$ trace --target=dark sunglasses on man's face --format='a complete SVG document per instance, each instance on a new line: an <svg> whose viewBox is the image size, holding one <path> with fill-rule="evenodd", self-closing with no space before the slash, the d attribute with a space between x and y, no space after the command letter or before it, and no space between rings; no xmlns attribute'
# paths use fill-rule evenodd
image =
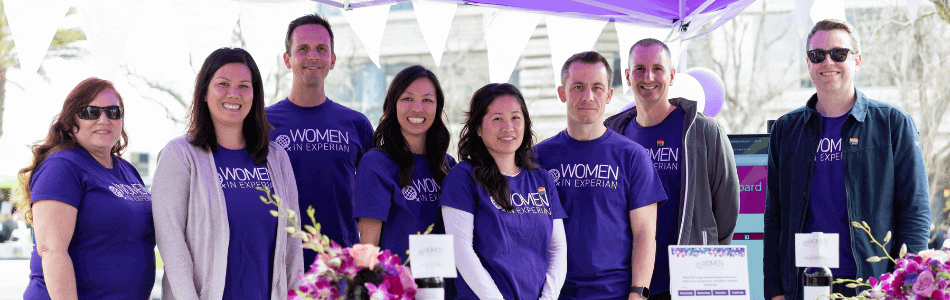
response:
<svg viewBox="0 0 950 300"><path fill-rule="evenodd" d="M79 111L78 116L80 119L91 120L95 120L100 118L102 112L104 111L108 119L114 120L118 120L123 118L123 109L119 106L114 105L112 106L103 107L93 106L87 106L83 108Z"/></svg>
<svg viewBox="0 0 950 300"><path fill-rule="evenodd" d="M814 64L822 63L826 58L826 54L829 54L832 60L836 62L844 62L847 58L849 53L858 53L852 49L842 48L835 48L830 50L816 49L808 51L807 52L808 59Z"/></svg>

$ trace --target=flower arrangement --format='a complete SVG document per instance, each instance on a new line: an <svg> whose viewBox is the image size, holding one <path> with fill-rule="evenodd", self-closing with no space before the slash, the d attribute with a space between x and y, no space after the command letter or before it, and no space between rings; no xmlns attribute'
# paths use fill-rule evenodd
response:
<svg viewBox="0 0 950 300"><path fill-rule="evenodd" d="M417 288L409 268L402 264L399 257L372 245L359 244L345 249L319 232L321 225L314 220L315 209L311 206L306 211L313 225L300 226L299 217L294 210L284 208L282 199L278 195L273 195L268 187L257 187L267 195L259 197L264 203L277 206L277 210L270 210L271 215L288 219L290 226L283 228L294 237L302 239L304 248L317 252L317 258L310 266L310 271L297 275L301 283L296 290L288 291L288 300L322 300L326 299L343 300L353 299L372 300L389 300L414 299Z"/></svg>
<svg viewBox="0 0 950 300"><path fill-rule="evenodd" d="M882 244L871 235L869 226L865 223L852 222L853 226L864 230L871 238L871 242L877 245L884 250L885 256L874 256L867 259L868 262L878 262L888 259L896 265L893 272L884 274L877 278L870 278L866 283L860 278L856 280L836 279L834 284L845 284L848 288L866 287L870 288L861 292L856 298L861 299L921 299L950 300L950 257L950 251L929 249L921 251L917 254L907 253L906 243L901 248L897 259L890 256L885 247L891 238L891 232L887 233ZM831 299L846 299L841 293L831 295Z"/></svg>

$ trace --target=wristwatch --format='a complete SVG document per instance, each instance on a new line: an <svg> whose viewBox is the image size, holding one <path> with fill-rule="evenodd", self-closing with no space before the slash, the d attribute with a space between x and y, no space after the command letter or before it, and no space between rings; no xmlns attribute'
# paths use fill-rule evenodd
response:
<svg viewBox="0 0 950 300"><path fill-rule="evenodd" d="M630 289L630 293L636 293L640 295L645 299L649 298L650 294L650 292L649 288L645 287L631 286Z"/></svg>

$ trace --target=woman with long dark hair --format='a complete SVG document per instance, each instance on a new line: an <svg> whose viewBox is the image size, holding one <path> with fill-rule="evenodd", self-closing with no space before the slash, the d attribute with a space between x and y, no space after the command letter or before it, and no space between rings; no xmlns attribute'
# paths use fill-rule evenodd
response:
<svg viewBox="0 0 950 300"><path fill-rule="evenodd" d="M303 268L301 241L282 229L288 226L286 219L273 217L269 211L277 208L259 200L262 195L255 187L268 187L284 200L283 205L288 209L297 209L297 188L288 156L281 146L268 141L270 126L265 117L262 79L258 67L248 52L239 48L222 48L215 51L205 60L197 77L187 134L169 142L159 155L152 189L154 196L153 206L157 243L164 262L163 299L286 299L288 289L296 288L298 271Z"/></svg>
<svg viewBox="0 0 950 300"><path fill-rule="evenodd" d="M523 96L515 87L508 84L488 84L474 93L458 146L461 162L448 174L444 182L441 203L447 233L454 235L456 264L461 277L455 281L460 299L557 299L566 274L566 246L562 219L567 218L560 204L555 183L550 174L533 162L531 122Z"/></svg>
<svg viewBox="0 0 950 300"><path fill-rule="evenodd" d="M52 124L45 141L32 147L33 163L19 171L20 197L17 209L34 228L35 244L31 260L31 274L23 299L146 299L154 285L155 241L151 210L151 196L134 167L120 156L128 141L124 126L124 103L111 82L96 78L88 78L77 85L67 96L60 113Z"/></svg>
<svg viewBox="0 0 950 300"><path fill-rule="evenodd" d="M440 187L450 168L455 165L455 160L446 154L449 145L450 135L442 117L445 98L438 80L431 71L417 65L406 68L396 75L391 84L383 104L383 114L373 136L374 148L363 156L357 171L354 216L358 221L361 243L374 245L405 258L408 250L408 235L426 231L429 226L434 226L432 233L439 234L444 233L439 206Z"/></svg>

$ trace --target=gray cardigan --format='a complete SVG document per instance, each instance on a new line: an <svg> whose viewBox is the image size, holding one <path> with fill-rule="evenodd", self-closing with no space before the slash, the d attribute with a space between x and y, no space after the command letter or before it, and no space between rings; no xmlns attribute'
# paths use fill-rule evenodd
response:
<svg viewBox="0 0 950 300"><path fill-rule="evenodd" d="M156 241L163 260L165 273L162 282L163 299L222 299L224 290L229 241L229 224L223 192L219 185L212 152L203 150L190 144L186 135L169 142L159 154L152 189L152 202ZM298 272L303 266L301 240L290 236L283 228L289 225L286 219L278 218L271 299L286 299L288 290L298 286ZM285 151L271 141L267 158L267 165L276 194L282 197L287 208L298 209L297 187L289 159Z"/></svg>

